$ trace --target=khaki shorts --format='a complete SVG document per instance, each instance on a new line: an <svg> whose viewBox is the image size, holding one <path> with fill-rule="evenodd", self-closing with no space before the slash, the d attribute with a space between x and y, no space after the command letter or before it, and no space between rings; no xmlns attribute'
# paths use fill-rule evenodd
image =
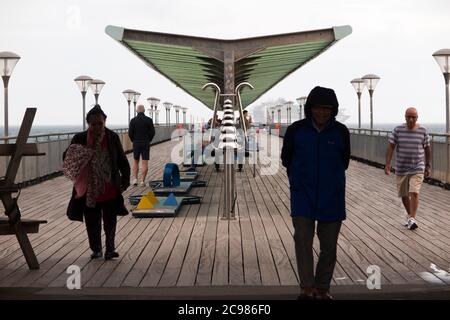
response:
<svg viewBox="0 0 450 320"><path fill-rule="evenodd" d="M399 197L405 197L409 196L409 193L419 193L424 178L424 174L410 174L412 175L398 176L397 174L396 178L398 194Z"/></svg>

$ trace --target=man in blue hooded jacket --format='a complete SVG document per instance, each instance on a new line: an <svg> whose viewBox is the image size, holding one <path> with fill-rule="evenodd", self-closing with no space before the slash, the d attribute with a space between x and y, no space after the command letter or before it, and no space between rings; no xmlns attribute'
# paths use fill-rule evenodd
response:
<svg viewBox="0 0 450 320"><path fill-rule="evenodd" d="M329 291L336 261L337 242L342 221L346 219L345 198L345 171L348 167L350 156L350 136L347 127L343 124L335 120L338 110L338 102L335 93L331 88L316 87L310 92L305 105L305 119L294 122L287 130L284 138L281 156L282 164L286 167L290 185L291 201L291 214L295 231L294 238L296 254L301 291L300 298L332 299ZM314 275L313 240L317 222L317 233L320 243L320 254Z"/></svg>

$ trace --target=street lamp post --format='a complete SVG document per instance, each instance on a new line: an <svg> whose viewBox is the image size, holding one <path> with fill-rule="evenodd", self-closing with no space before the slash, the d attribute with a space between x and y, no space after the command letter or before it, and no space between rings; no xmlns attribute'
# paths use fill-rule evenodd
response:
<svg viewBox="0 0 450 320"><path fill-rule="evenodd" d="M174 107L176 115L176 123L178 126L179 122L179 112L181 108L181 106L177 105L172 106Z"/></svg>
<svg viewBox="0 0 450 320"><path fill-rule="evenodd" d="M352 80L351 83L356 91L358 99L358 129L362 128L361 127L361 96L363 91L365 87L365 81L361 78L356 78Z"/></svg>
<svg viewBox="0 0 450 320"><path fill-rule="evenodd" d="M281 124L281 115L282 105L277 105L276 108L277 108L278 116L278 124Z"/></svg>
<svg viewBox="0 0 450 320"><path fill-rule="evenodd" d="M158 104L160 101L160 99L153 97L151 97L146 100L149 102L150 106L150 116L153 120L155 117L155 116Z"/></svg>
<svg viewBox="0 0 450 320"><path fill-rule="evenodd" d="M92 80L92 78L88 76L83 75L74 79L80 90L82 97L82 115L83 117L82 121L83 127L83 131L87 130L86 129L86 122L85 99L86 93L90 84Z"/></svg>
<svg viewBox="0 0 450 320"><path fill-rule="evenodd" d="M372 131L373 127L373 93L377 84L380 79L380 77L374 74L368 74L361 78L364 80L367 87L369 91L370 99L370 128Z"/></svg>
<svg viewBox="0 0 450 320"><path fill-rule="evenodd" d="M160 110L155 110L155 124L157 124L158 126L159 120L159 114Z"/></svg>
<svg viewBox="0 0 450 320"><path fill-rule="evenodd" d="M130 104L132 99L133 99L135 92L134 90L128 89L122 92L124 95L127 101L128 105L128 124L129 124L131 120L130 117Z"/></svg>
<svg viewBox="0 0 450 320"><path fill-rule="evenodd" d="M15 66L21 57L12 52L0 52L0 71L2 76L4 87L4 136L6 137L9 135L8 130L8 86L10 77Z"/></svg>
<svg viewBox="0 0 450 320"><path fill-rule="evenodd" d="M306 96L301 96L303 97L300 97L296 99L299 105L299 120L303 119L304 117L303 111L305 102L306 102L307 98Z"/></svg>
<svg viewBox="0 0 450 320"><path fill-rule="evenodd" d="M275 123L275 119L274 115L275 111L275 106L272 106L270 109L272 117L270 118L272 118L272 122L273 124Z"/></svg>
<svg viewBox="0 0 450 320"><path fill-rule="evenodd" d="M136 91L135 92L133 96L134 110L134 117L136 117L136 109L137 103L141 94L142 93L140 93Z"/></svg>
<svg viewBox="0 0 450 320"><path fill-rule="evenodd" d="M450 100L449 96L450 94L449 89L450 67L450 49L442 49L435 52L433 56L437 62L443 74L445 82L446 107L446 133L450 135Z"/></svg>
<svg viewBox="0 0 450 320"><path fill-rule="evenodd" d="M166 111L166 125L170 125L170 109L172 108L173 104L169 102L163 102L163 106L165 107Z"/></svg>
<svg viewBox="0 0 450 320"><path fill-rule="evenodd" d="M287 120L288 124L291 124L292 120L291 116L291 112L293 104L293 101L288 101L287 103L286 101L287 113Z"/></svg>
<svg viewBox="0 0 450 320"><path fill-rule="evenodd" d="M186 113L188 108L186 107L182 107L181 110L182 108L183 116L183 124L186 124Z"/></svg>

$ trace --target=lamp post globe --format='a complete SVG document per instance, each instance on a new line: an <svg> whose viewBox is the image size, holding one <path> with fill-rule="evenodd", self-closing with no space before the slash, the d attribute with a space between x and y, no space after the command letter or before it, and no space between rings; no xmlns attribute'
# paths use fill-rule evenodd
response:
<svg viewBox="0 0 450 320"><path fill-rule="evenodd" d="M104 87L105 83L105 82L99 79L95 79L90 82L90 87L92 92L93 92L95 99L95 104L98 104L98 98L103 87Z"/></svg>

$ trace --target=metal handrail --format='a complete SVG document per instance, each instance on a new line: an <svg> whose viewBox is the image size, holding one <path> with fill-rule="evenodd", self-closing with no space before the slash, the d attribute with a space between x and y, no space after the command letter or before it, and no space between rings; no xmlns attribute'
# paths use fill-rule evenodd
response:
<svg viewBox="0 0 450 320"><path fill-rule="evenodd" d="M358 134L362 134L373 135L375 133L380 136L385 136L389 135L392 131L392 130L371 129L362 128L349 128L350 133ZM437 141L433 138L435 137L440 137L447 138L447 140L450 140L450 134L448 133L428 133L432 140L433 141L440 142L444 142L442 141Z"/></svg>
<svg viewBox="0 0 450 320"><path fill-rule="evenodd" d="M49 133L33 134L29 136L28 135L28 139L36 140L34 141L39 141L39 138L48 138L46 139L41 139L41 141L55 141L69 139L72 136L78 133L83 132L81 131L72 131L70 132L53 132ZM9 141L17 139L17 136L6 136L8 137L2 136L4 137L0 137L0 143L4 143L5 141ZM115 129L110 129L113 131L117 133L124 133L128 132L128 128L117 128ZM159 125L159 127L164 127L168 125L164 124L163 125ZM56 139L50 139L50 137L59 137ZM63 136L63 137L61 140L61 136ZM172 123L171 125L168 126L172 126Z"/></svg>

